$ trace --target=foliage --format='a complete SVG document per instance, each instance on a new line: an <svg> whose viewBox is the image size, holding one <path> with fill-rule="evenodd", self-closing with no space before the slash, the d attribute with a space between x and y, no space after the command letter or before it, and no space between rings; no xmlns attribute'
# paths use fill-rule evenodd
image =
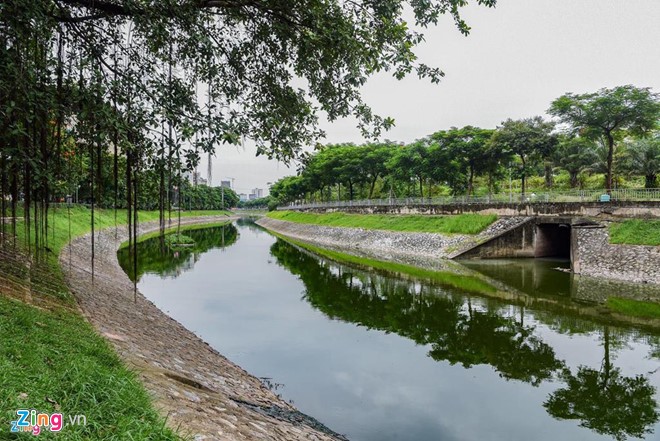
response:
<svg viewBox="0 0 660 441"><path fill-rule="evenodd" d="M550 114L558 117L562 122L567 124L572 132L592 139L603 140L607 148L607 170L606 185L607 189L613 188L612 166L615 153L616 142L625 135L644 136L657 127L660 116L660 104L659 95L651 92L649 88L638 88L630 85L616 87L611 89L605 88L593 93L578 94L568 93L554 100L549 110Z"/></svg>
<svg viewBox="0 0 660 441"><path fill-rule="evenodd" d="M483 129L469 126L459 129L453 128L447 131L440 131L431 135L430 139L438 143L438 150L446 152L445 156L441 154L439 160L434 161L434 171L445 170L444 181L457 182L455 175L467 172L467 195L473 195L475 176L491 171L497 166L497 161L493 161L493 157L496 153L494 149L489 143L494 131L489 129ZM448 164L456 165L452 169ZM453 189L457 192L454 184Z"/></svg>
<svg viewBox="0 0 660 441"><path fill-rule="evenodd" d="M552 134L555 124L545 121L540 117L534 117L515 121L511 119L505 120L494 134L491 141L492 147L519 159L520 163L518 172L521 179L522 194L525 194L526 187L525 180L531 173L540 160L550 155L558 141L556 136Z"/></svg>
<svg viewBox="0 0 660 441"><path fill-rule="evenodd" d="M645 188L657 188L658 184L658 176L660 173L660 134L656 134L654 138L634 140L629 142L627 146L626 153L629 159L627 166L629 173L634 174L640 174L645 177Z"/></svg>
<svg viewBox="0 0 660 441"><path fill-rule="evenodd" d="M564 136L560 140L556 154L556 164L569 174L570 187L575 188L581 186L580 178L580 174L590 169L598 160L596 143L584 137Z"/></svg>
<svg viewBox="0 0 660 441"><path fill-rule="evenodd" d="M273 199L270 195L265 197L259 198L251 200L244 201L240 201L237 205L238 208L252 209L269 208L273 205Z"/></svg>
<svg viewBox="0 0 660 441"><path fill-rule="evenodd" d="M180 201L182 208L189 210L220 210L232 208L237 206L239 202L239 196L232 189L225 187L211 187L204 185L198 185L194 186L187 184L181 186Z"/></svg>
<svg viewBox="0 0 660 441"><path fill-rule="evenodd" d="M272 218L287 221L328 226L401 231L428 232L451 234L476 234L482 231L497 219L496 215L465 214L452 216L402 215L361 215L341 213L332 213L320 214L289 211L274 211L267 215Z"/></svg>
<svg viewBox="0 0 660 441"><path fill-rule="evenodd" d="M429 158L430 154L426 141L417 141L408 145L401 146L397 149L388 163L388 167L392 172L393 176L404 181L417 181L419 185L419 197L424 197L423 187L425 179L428 179L430 173Z"/></svg>

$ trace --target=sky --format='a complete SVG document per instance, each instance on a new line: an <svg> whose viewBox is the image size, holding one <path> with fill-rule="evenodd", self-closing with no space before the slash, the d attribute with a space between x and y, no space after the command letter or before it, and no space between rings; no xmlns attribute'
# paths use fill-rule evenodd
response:
<svg viewBox="0 0 660 441"><path fill-rule="evenodd" d="M372 77L363 89L363 98L378 115L394 117L397 125L381 137L408 143L439 130L468 125L493 128L508 118L518 119L545 114L552 100L567 92L582 93L596 91L601 88L628 84L660 91L660 0L498 0L497 8L492 9L470 5L462 11L472 30L469 36L462 36L447 16L437 26L426 31L426 42L416 49L420 61L442 69L447 76L437 85L413 76L399 81L385 74ZM267 183L295 173L295 168L255 155L255 146L247 140L242 148L220 146L213 161L213 185L218 185L221 179L234 178L235 188L239 193L249 193L253 187L268 188ZM331 123L325 122L320 126L328 133L321 143L364 142L351 118ZM207 170L204 162L199 170Z"/></svg>

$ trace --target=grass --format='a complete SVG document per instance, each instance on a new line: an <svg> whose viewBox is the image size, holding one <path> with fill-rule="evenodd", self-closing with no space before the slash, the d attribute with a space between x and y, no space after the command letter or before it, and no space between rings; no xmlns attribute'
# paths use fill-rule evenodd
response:
<svg viewBox="0 0 660 441"><path fill-rule="evenodd" d="M388 273L396 273L432 281L442 285L448 286L469 292L483 294L491 294L496 293L497 289L485 281L473 277L445 271L436 271L405 264L383 261L357 256L315 246L305 242L293 239L271 232L271 233L284 240L319 255L341 263L346 263L355 265L361 267L373 269Z"/></svg>
<svg viewBox="0 0 660 441"><path fill-rule="evenodd" d="M497 219L497 215L464 214L449 216L417 215L381 215L371 214L367 215L340 213L325 213L321 214L289 211L274 211L267 214L268 217L279 220L301 223L335 227L346 227L407 232L419 232L453 234L476 234L482 231Z"/></svg>
<svg viewBox="0 0 660 441"><path fill-rule="evenodd" d="M611 310L628 315L633 316L649 318L660 318L660 303L640 301L614 297L607 298L607 305Z"/></svg>
<svg viewBox="0 0 660 441"><path fill-rule="evenodd" d="M88 424L83 426L65 426L59 434L43 430L40 436L46 439L89 440L173 440L179 439L172 431L164 428L164 420L155 412L148 395L135 375L125 367L111 348L78 313L64 310L43 310L0 296L0 383L2 387L0 391L0 439L24 439L30 435L9 433L10 421L16 420L16 409L36 409L39 413L63 413L65 424L70 416L85 415Z"/></svg>
<svg viewBox="0 0 660 441"><path fill-rule="evenodd" d="M134 374L126 368L110 346L77 311L73 295L68 291L58 260L59 254L69 240L90 232L91 210L77 205L70 210L59 208L50 210L47 247L50 251L27 266L23 258L16 258L29 240L23 222L17 223L17 249L5 248L0 259L0 400L0 439L23 439L30 434L9 434L10 422L16 419L15 411L20 408L33 409L48 413L58 412L63 414L66 423L68 416L86 415L87 426L65 426L61 433L41 432L41 436L47 439L88 440L174 440L181 439L165 426L165 422L154 409L146 391ZM126 224L126 211L118 211L115 219L114 210L95 210L95 228L100 229ZM183 211L181 216L230 215L226 211ZM139 212L139 222L158 221L159 212ZM8 297L25 298L29 293L26 303Z"/></svg>
<svg viewBox="0 0 660 441"><path fill-rule="evenodd" d="M610 238L610 242L614 244L647 245L654 246L660 245L660 220L652 220L630 219L620 222L611 224L609 228Z"/></svg>

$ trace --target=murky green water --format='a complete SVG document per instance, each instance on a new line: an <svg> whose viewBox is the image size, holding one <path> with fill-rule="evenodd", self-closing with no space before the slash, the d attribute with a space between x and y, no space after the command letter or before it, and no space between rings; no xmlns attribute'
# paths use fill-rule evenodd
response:
<svg viewBox="0 0 660 441"><path fill-rule="evenodd" d="M146 296L233 361L269 383L287 400L351 440L568 440L623 439L634 436L660 440L657 388L660 384L660 333L613 322L580 299L571 276L553 269L566 263L554 261L499 261L468 264L498 287L498 292L487 298L431 282L350 267L312 255L276 238L244 220L236 225L185 233L198 241L195 248L178 253L163 252L157 239L140 244L139 288ZM120 256L129 269L124 251Z"/></svg>

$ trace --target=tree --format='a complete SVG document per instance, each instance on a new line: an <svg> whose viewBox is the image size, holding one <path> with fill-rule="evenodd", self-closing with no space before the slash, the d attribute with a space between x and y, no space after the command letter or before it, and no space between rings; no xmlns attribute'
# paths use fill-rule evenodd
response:
<svg viewBox="0 0 660 441"><path fill-rule="evenodd" d="M428 163L429 151L425 141L415 141L417 142L397 148L387 165L391 174L399 179L408 181L415 180L419 183L420 197L424 198L423 186L424 180L428 178L430 173L430 168Z"/></svg>
<svg viewBox="0 0 660 441"><path fill-rule="evenodd" d="M432 181L449 186L453 194L459 194L464 193L467 186L466 184L468 180L466 173L467 166L462 156L444 143L434 140L429 140L428 153L425 163L426 174L429 179L429 197L430 195L430 182Z"/></svg>
<svg viewBox="0 0 660 441"><path fill-rule="evenodd" d="M488 153L489 142L494 131L489 129L483 129L471 126L466 126L460 129L453 128L447 131L439 131L430 136L431 140L435 141L448 150L451 156L461 164L461 168L467 171L467 192L468 196L473 193L474 181L475 177L485 172L490 165L490 159Z"/></svg>
<svg viewBox="0 0 660 441"><path fill-rule="evenodd" d="M286 161L298 158L303 146L315 143L324 133L319 127L319 114L331 121L353 116L365 136L376 136L393 125L393 119L376 115L361 97L361 89L371 75L385 71L400 79L411 73L437 83L444 72L419 62L414 51L423 40L422 28L436 24L443 13L450 16L464 35L470 31L460 15L464 0L405 1L401 0L368 1L256 0L137 1L133 0L5 0L0 7L0 171L0 200L11 200L12 217L16 217L18 196L23 193L26 224L35 224L35 233L46 230L48 204L53 198L53 182L62 181L61 149L64 129L70 127L88 157L91 206L103 200L103 180L113 181L113 206L118 207L119 180L123 180L128 218L135 220L144 172L156 172L159 205L164 230L163 210L172 206L163 194L170 193L182 167L193 171L203 154L212 154L222 144L239 144L244 137L256 141L258 154ZM107 175L106 152L111 150L112 174ZM118 157L125 157L125 173L119 177ZM496 0L476 0L478 4L493 7ZM35 237L34 243L42 250L43 241ZM135 224L129 223L129 230L136 232ZM199 87L207 97L200 99Z"/></svg>
<svg viewBox="0 0 660 441"><path fill-rule="evenodd" d="M349 200L353 200L355 193L355 186L367 179L362 170L363 162L362 155L358 147L352 144L346 144L336 147L335 152L337 161L334 170L334 174L337 182L343 184L348 187L349 195Z"/></svg>
<svg viewBox="0 0 660 441"><path fill-rule="evenodd" d="M367 176L369 184L369 190L368 197L370 200L373 196L377 180L386 175L388 171L387 167L387 163L391 158L396 147L395 145L385 142L387 143L371 143L361 148L362 160L362 169Z"/></svg>
<svg viewBox="0 0 660 441"><path fill-rule="evenodd" d="M569 175L570 188L576 188L579 184L579 174L597 162L597 147L594 142L584 137L564 136L560 140L558 149L556 155L556 164L570 174Z"/></svg>
<svg viewBox="0 0 660 441"><path fill-rule="evenodd" d="M658 176L660 173L660 134L654 138L650 139L645 139L632 141L629 145L626 153L629 158L629 172L637 174L642 174L645 178L645 188L657 188L658 184Z"/></svg>
<svg viewBox="0 0 660 441"><path fill-rule="evenodd" d="M300 176L287 176L276 181L270 188L270 196L277 200L282 204L295 201L302 198L306 190L305 191L303 180Z"/></svg>
<svg viewBox="0 0 660 441"><path fill-rule="evenodd" d="M572 132L594 139L604 138L607 149L607 162L606 187L608 191L612 189L612 167L615 151L616 141L625 133L635 136L645 136L657 127L660 116L660 104L659 95L651 92L650 88L638 88L631 85L626 85L610 89L604 88L594 93L578 94L568 93L554 100L548 112L567 124Z"/></svg>
<svg viewBox="0 0 660 441"><path fill-rule="evenodd" d="M503 122L493 135L491 142L493 147L518 158L521 163L520 175L522 187L522 195L524 198L526 186L526 178L529 174L531 169L537 164L540 159L548 155L557 145L557 137L552 134L554 127L554 123L544 121L540 116L518 120L509 119Z"/></svg>

